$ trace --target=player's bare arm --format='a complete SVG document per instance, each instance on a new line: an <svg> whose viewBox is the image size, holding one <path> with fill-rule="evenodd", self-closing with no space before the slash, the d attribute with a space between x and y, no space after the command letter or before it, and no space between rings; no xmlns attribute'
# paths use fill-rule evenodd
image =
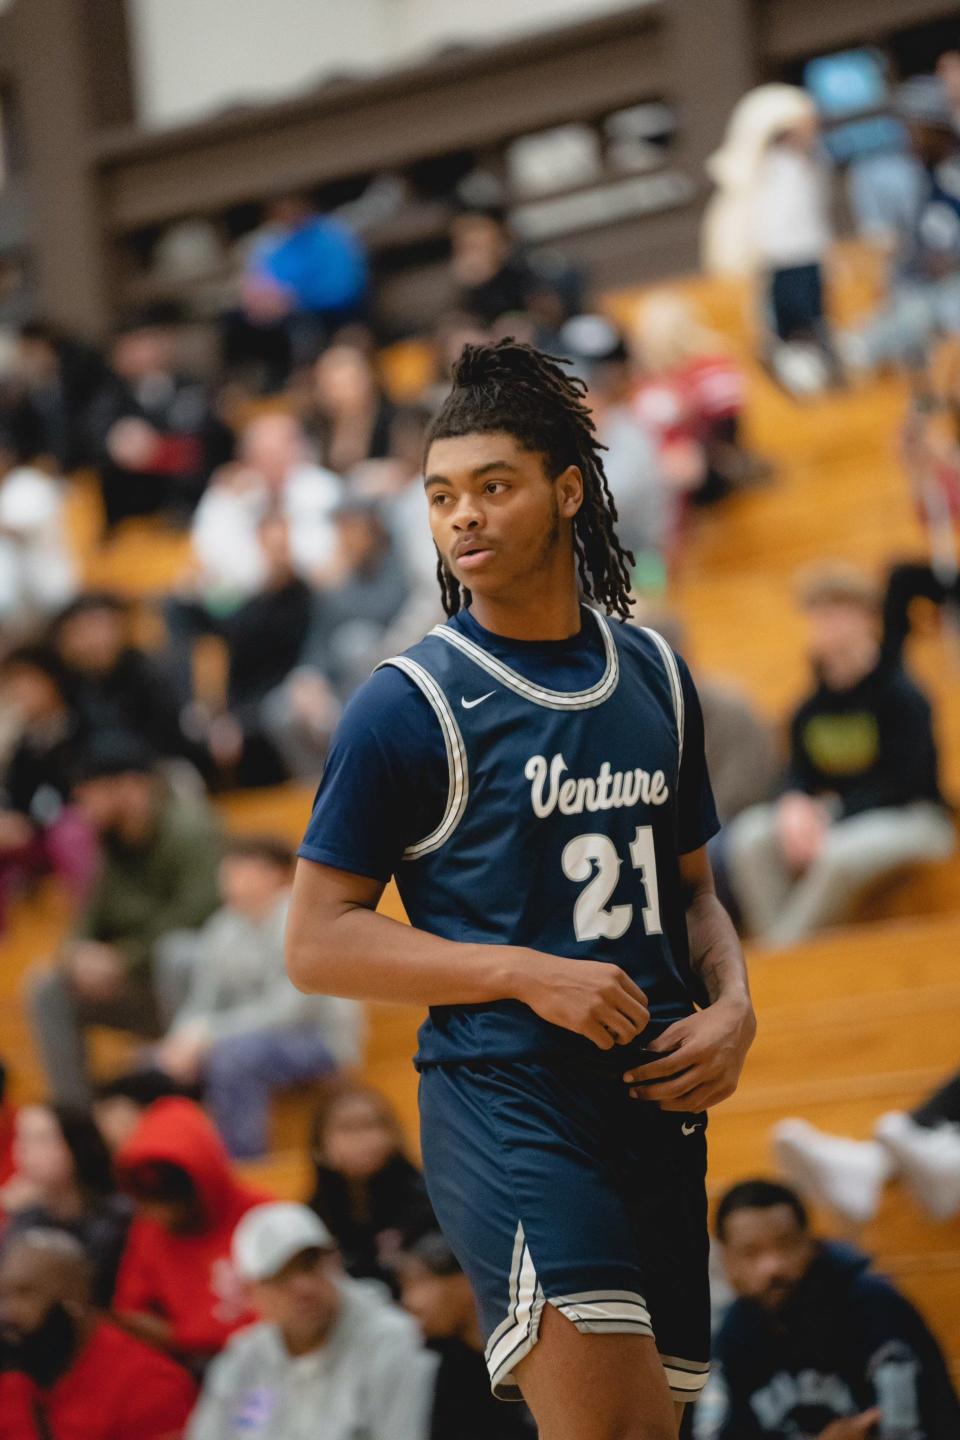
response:
<svg viewBox="0 0 960 1440"><path fill-rule="evenodd" d="M384 887L382 882L301 859L296 873L286 939L287 969L294 984L304 991L355 998L427 1005L484 1004L506 999L519 999L546 1020L584 1036L605 1051L628 1042L645 1029L649 1019L646 996L617 965L556 957L523 947L458 943L406 925L375 911Z"/></svg>
<svg viewBox="0 0 960 1440"><path fill-rule="evenodd" d="M681 871L687 890L687 926L692 966L702 979L710 1002L706 1008L669 1026L648 1048L664 1056L624 1075L627 1083L643 1082L630 1091L637 1098L657 1103L664 1110L695 1112L710 1108L733 1094L757 1029L743 953L732 922L716 896L711 869L705 847L681 857Z"/></svg>

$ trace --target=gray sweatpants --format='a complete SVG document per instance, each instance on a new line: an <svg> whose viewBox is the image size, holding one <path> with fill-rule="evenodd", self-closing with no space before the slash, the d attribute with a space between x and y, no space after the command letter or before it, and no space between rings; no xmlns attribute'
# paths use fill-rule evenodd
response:
<svg viewBox="0 0 960 1440"><path fill-rule="evenodd" d="M783 860L776 831L776 804L752 806L733 821L727 833L727 853L730 881L750 933L768 943L785 947L845 918L862 895L878 880L900 869L922 862L945 859L953 852L956 837L952 820L941 807L925 801L904 806L869 811L833 823L817 860L799 876Z"/></svg>

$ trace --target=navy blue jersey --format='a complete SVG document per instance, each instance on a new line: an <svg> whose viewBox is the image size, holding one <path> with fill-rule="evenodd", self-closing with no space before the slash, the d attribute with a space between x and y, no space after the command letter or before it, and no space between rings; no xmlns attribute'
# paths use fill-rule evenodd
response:
<svg viewBox="0 0 960 1440"><path fill-rule="evenodd" d="M392 868L412 924L455 941L519 945L569 957L605 960L620 965L648 993L654 1033L691 1010L700 997L689 965L679 854L702 846L718 828L703 757L702 722L690 676L659 636L585 610L581 635L564 642L516 642L489 635L469 615L456 617L376 674L352 702L336 739L301 854L309 859L384 879ZM629 1064L628 1047L610 1057L582 1037L545 1022L517 1001L480 1006L434 1007L420 1034L419 1063L562 1056L593 1064ZM385 686L396 687L399 671L418 704L383 706ZM400 768L389 763L398 735L407 740ZM581 678L575 688L549 682L551 676Z"/></svg>

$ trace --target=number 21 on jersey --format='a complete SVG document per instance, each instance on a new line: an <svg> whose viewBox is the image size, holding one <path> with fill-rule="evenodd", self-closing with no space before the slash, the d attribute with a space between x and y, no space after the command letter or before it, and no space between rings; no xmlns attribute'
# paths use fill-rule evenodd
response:
<svg viewBox="0 0 960 1440"><path fill-rule="evenodd" d="M575 902L573 916L574 931L578 941L587 941L599 938L616 939L622 936L632 923L634 907L630 904L607 906L618 881L622 861L612 840L605 834L585 833L569 841L564 848L561 859L564 874L572 881L587 883ZM653 833L652 826L638 827L629 848L630 862L640 874L647 902L641 910L646 935L662 934Z"/></svg>

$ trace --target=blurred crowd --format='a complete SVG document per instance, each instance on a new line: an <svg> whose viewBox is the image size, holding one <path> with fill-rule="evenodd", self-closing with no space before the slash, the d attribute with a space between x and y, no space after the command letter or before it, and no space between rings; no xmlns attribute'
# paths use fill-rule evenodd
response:
<svg viewBox="0 0 960 1440"><path fill-rule="evenodd" d="M0 1439L271 1435L276 1440L491 1440L534 1433L525 1409L491 1402L473 1296L442 1236L388 1100L358 1085L365 1044L361 1006L297 992L285 975L282 945L294 854L278 834L226 834L213 799L223 792L318 779L338 716L370 669L443 618L420 481L425 431L462 344L511 334L569 358L592 407L642 617L687 650L666 598L699 513L777 477L749 443L745 368L680 287L648 294L627 325L613 322L577 266L526 251L499 202L460 203L450 225L449 304L414 347L381 344L361 224L288 194L272 202L233 301L211 327L164 306L128 316L100 350L38 320L18 329L0 385L0 928L16 898L53 874L71 907L67 939L31 971L25 1002L48 1089L45 1103L0 1109ZM846 176L848 204L860 233L881 251L887 282L874 314L848 332L829 322L834 196L812 98L796 86L766 85L743 99L710 166L716 189L704 232L708 268L749 273L756 289L757 356L775 383L799 400L854 385L864 371L900 365L912 381L902 456L929 538L929 553L891 559L883 577L833 562L799 576L797 598L808 623L809 686L778 730L728 678L698 673L710 768L724 830L712 846L718 885L744 933L769 946L790 945L849 917L878 880L954 853L956 826L941 787L931 704L909 671L912 600L933 600L954 628L960 597L955 532L960 506L960 292L960 53L897 92L898 141ZM955 1078L913 1114L881 1117L874 1140L857 1143L787 1119L775 1133L777 1159L793 1186L747 1181L723 1199L715 1226L731 1302L717 1334L721 1367L696 1420L702 1437L818 1436L929 1440L960 1434L950 1377L923 1320L858 1251L814 1238L800 1194L861 1225L895 1175L938 1220L960 1212L960 1095ZM103 547L120 545L130 525L184 538L183 571L166 593L130 596L86 587L75 516L93 493ZM272 1094L310 1085L317 1108L309 1145L316 1182L302 1204L278 1202L242 1177L269 1152ZM93 1025L136 1037L110 1080L92 1075L86 1040Z"/></svg>

